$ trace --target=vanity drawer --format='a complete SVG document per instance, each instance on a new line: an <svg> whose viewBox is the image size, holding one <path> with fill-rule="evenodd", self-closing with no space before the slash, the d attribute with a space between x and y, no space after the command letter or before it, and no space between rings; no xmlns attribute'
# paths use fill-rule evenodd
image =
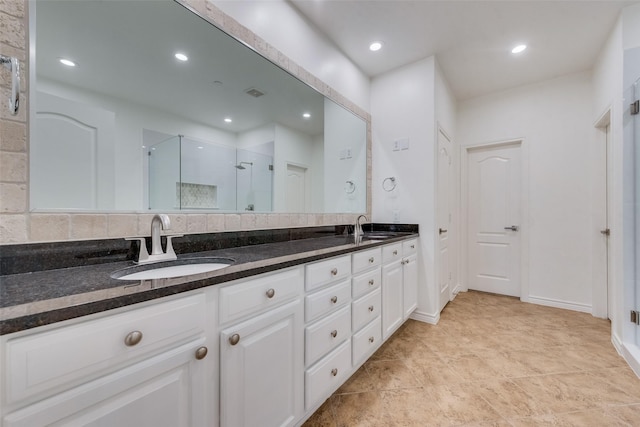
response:
<svg viewBox="0 0 640 427"><path fill-rule="evenodd" d="M376 317L380 316L381 310L381 291L379 287L377 290L360 298L352 303L352 330L357 331Z"/></svg>
<svg viewBox="0 0 640 427"><path fill-rule="evenodd" d="M379 267L375 269L352 278L352 297L355 298L363 294L379 287L381 283L381 268Z"/></svg>
<svg viewBox="0 0 640 427"><path fill-rule="evenodd" d="M280 305L297 297L302 292L304 279L301 266L274 274L270 274L226 286L220 289L219 311L221 325Z"/></svg>
<svg viewBox="0 0 640 427"><path fill-rule="evenodd" d="M305 408L308 410L330 396L347 378L351 371L351 341L347 340L334 351L305 372Z"/></svg>
<svg viewBox="0 0 640 427"><path fill-rule="evenodd" d="M305 321L308 322L313 320L331 311L348 303L351 299L351 283L349 279L338 284L306 296L305 301Z"/></svg>
<svg viewBox="0 0 640 427"><path fill-rule="evenodd" d="M305 330L305 365L308 366L312 364L317 360L330 351L342 342L350 337L351 333L351 316L350 305L347 306L325 318L309 326Z"/></svg>
<svg viewBox="0 0 640 427"><path fill-rule="evenodd" d="M377 318L364 328L353 336L352 341L353 348L352 349L353 366L357 366L372 354L382 343L382 333L381 318L379 315Z"/></svg>
<svg viewBox="0 0 640 427"><path fill-rule="evenodd" d="M85 321L9 340L6 344L5 366L6 398L9 403L58 388L72 386L122 367L125 363L132 363L204 333L206 306L205 294L199 293L192 295L132 310L122 313ZM136 341L139 332L142 338Z"/></svg>
<svg viewBox="0 0 640 427"><path fill-rule="evenodd" d="M381 248L377 247L372 249L367 250L358 252L352 254L352 270L353 274L361 272L373 267L377 266L381 264Z"/></svg>
<svg viewBox="0 0 640 427"><path fill-rule="evenodd" d="M402 252L403 256L407 256L417 252L418 244L416 239L406 241L402 242L403 248Z"/></svg>
<svg viewBox="0 0 640 427"><path fill-rule="evenodd" d="M320 287L331 282L343 279L349 277L351 272L351 259L350 254L314 263L306 266L306 290L309 291Z"/></svg>
<svg viewBox="0 0 640 427"><path fill-rule="evenodd" d="M388 245L382 247L382 252L383 262L386 264L402 258L402 243L396 243Z"/></svg>

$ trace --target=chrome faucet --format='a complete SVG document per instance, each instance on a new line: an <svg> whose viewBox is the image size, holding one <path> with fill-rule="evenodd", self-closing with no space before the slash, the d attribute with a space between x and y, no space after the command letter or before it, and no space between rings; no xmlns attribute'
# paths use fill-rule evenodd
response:
<svg viewBox="0 0 640 427"><path fill-rule="evenodd" d="M171 226L169 216L165 214L157 214L152 218L151 225L151 254L148 253L145 238L128 238L125 240L138 240L140 247L138 259L135 263L140 264L145 264L163 261L175 260L177 257L172 246L172 238L178 237L182 237L182 235L167 235L166 251L163 251L161 241L161 230L169 230Z"/></svg>
<svg viewBox="0 0 640 427"><path fill-rule="evenodd" d="M368 220L366 216L367 215L361 214L356 220L356 222L354 228L354 238L357 242L364 234L361 223L360 222L361 218Z"/></svg>

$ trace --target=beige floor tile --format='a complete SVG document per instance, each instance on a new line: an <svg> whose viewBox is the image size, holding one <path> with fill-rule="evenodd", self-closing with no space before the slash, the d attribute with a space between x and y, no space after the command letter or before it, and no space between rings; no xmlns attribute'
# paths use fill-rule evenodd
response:
<svg viewBox="0 0 640 427"><path fill-rule="evenodd" d="M506 418L510 418L523 417L543 414L547 412L544 407L541 407L538 401L532 397L510 380L493 380L474 383L473 385L478 391L479 395L485 399L500 415Z"/></svg>
<svg viewBox="0 0 640 427"><path fill-rule="evenodd" d="M321 406L303 425L306 427L335 427L337 426L333 412L332 406L330 400L326 400Z"/></svg>
<svg viewBox="0 0 640 427"><path fill-rule="evenodd" d="M447 418L445 413L443 413L437 403L431 400L428 394L421 388L417 389L409 389L385 391L380 394L383 401L385 409L391 416L398 426L406 427L447 426L454 425L454 421Z"/></svg>
<svg viewBox="0 0 640 427"><path fill-rule="evenodd" d="M337 427L393 427L397 425L390 415L385 409L379 392L368 392L362 393L335 395L331 397L331 403L334 411Z"/></svg>
<svg viewBox="0 0 640 427"><path fill-rule="evenodd" d="M378 390L387 390L407 388L415 388L421 386L412 372L402 360L382 360L380 361L368 361L364 365L377 391Z"/></svg>
<svg viewBox="0 0 640 427"><path fill-rule="evenodd" d="M361 392L372 391L376 389L376 385L364 366L362 366L334 393L337 394L356 393Z"/></svg>
<svg viewBox="0 0 640 427"><path fill-rule="evenodd" d="M502 420L502 418L498 412L491 407L487 401L483 399L478 389L474 387L470 387L466 384L457 384L459 385L440 386L425 388L429 400L435 402L441 411L441 415L453 425L458 425L481 422Z"/></svg>
<svg viewBox="0 0 640 427"><path fill-rule="evenodd" d="M587 314L524 303L514 298L471 291L461 293L444 308L438 326L409 320L316 413L305 423L304 427L323 426L411 427L416 426L594 426L603 427L623 425L640 427L640 381L617 353L611 343L609 322Z"/></svg>

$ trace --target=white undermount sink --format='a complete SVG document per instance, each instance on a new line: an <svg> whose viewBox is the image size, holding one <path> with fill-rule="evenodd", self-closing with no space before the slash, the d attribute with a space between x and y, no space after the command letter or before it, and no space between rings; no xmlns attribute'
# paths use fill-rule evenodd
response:
<svg viewBox="0 0 640 427"><path fill-rule="evenodd" d="M235 261L227 258L194 258L160 263L156 266L150 265L131 267L117 271L111 274L112 278L120 280L147 280L173 278L192 275L209 272L225 268L231 265Z"/></svg>

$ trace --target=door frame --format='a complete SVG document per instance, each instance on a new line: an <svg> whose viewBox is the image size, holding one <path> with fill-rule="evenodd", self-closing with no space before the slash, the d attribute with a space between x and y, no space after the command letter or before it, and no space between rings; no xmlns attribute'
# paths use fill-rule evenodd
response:
<svg viewBox="0 0 640 427"><path fill-rule="evenodd" d="M614 310L612 306L614 299L613 293L611 241L611 237L607 237L606 268L605 272L593 270L597 268L598 263L594 262L592 265L592 309L591 313L594 317L607 318L613 315ZM597 145L602 144L604 139L606 153L605 188L606 193L605 206L605 227L611 227L611 220L613 216L611 209L612 204L610 202L612 195L612 146L610 138L611 136L611 115L612 111L611 106L608 106L595 122L594 127L597 133L594 150L597 150ZM594 256L600 252L599 247L601 240L598 235L592 242L592 252ZM600 167L600 158L597 156L598 150L593 159L594 167ZM602 228L602 224L594 224L598 230L593 230L595 232ZM599 280L603 275L605 279L604 284ZM593 212L594 216L598 213ZM592 208L596 209L597 205Z"/></svg>
<svg viewBox="0 0 640 427"><path fill-rule="evenodd" d="M435 240L438 247L436 251L437 257L436 262L434 262L436 283L438 290L438 299L441 297L440 286L441 265L440 260L440 240L438 230L440 218L439 217L439 204L440 200L438 176L439 178L439 134L441 133L449 141L451 150L450 154L451 162L449 170L449 180L448 185L451 196L449 199L449 212L451 216L448 226L448 230L449 272L454 276L456 272L457 244L457 233L455 219L456 192L455 173L455 154L456 148L453 139L440 123L438 123L436 133L436 160L435 164L436 192ZM451 277L449 284L449 293L447 303L453 300L455 296L460 290L459 280L455 277ZM438 301L438 305L442 307L442 301ZM443 308L439 307L438 309L439 313Z"/></svg>
<svg viewBox="0 0 640 427"><path fill-rule="evenodd" d="M460 259L460 274L459 281L463 290L468 292L468 218L469 214L468 209L468 160L469 152L476 149L491 148L499 148L508 146L519 145L521 152L521 196L520 200L521 216L519 232L521 233L520 252L520 301L529 302L529 183L529 151L527 142L525 138L514 138L510 139L467 145L461 147L460 183L461 187L460 210Z"/></svg>

